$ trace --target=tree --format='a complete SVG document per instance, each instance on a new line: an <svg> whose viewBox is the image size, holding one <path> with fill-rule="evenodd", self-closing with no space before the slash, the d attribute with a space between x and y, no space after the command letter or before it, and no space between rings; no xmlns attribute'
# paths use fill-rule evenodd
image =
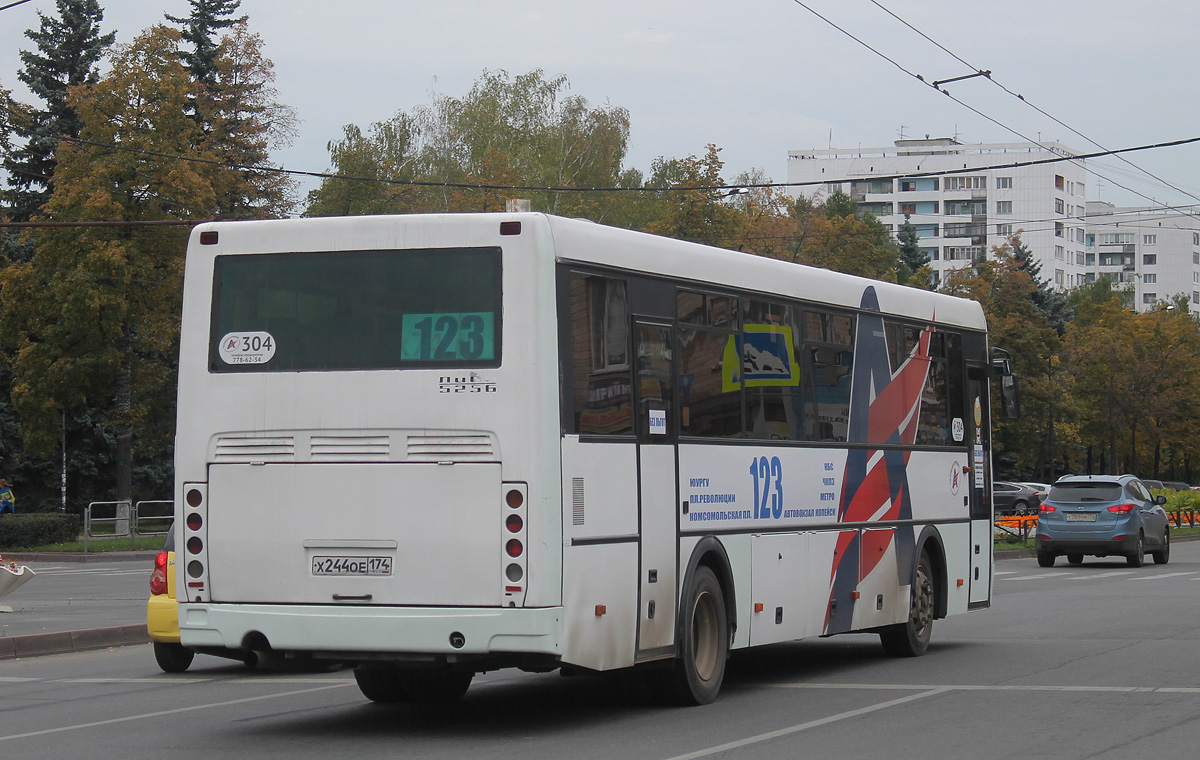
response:
<svg viewBox="0 0 1200 760"><path fill-rule="evenodd" d="M886 281L895 281L898 262L898 248L890 232L872 214L860 219L857 215L857 205L850 196L839 191L832 194L821 204L797 203L796 209L799 238L795 244L794 260L811 265Z"/></svg>
<svg viewBox="0 0 1200 760"><path fill-rule="evenodd" d="M25 35L36 44L36 52L22 51L20 55L24 67L17 76L45 104L42 110L30 109L26 118L15 119L9 127L26 142L20 147L4 151L4 167L8 174L8 191L9 215L16 221L27 221L37 214L53 191L57 149L61 137L77 138L80 134L81 122L66 99L70 87L95 83L97 77L96 65L116 35L99 33L103 12L96 0L55 0L59 17L48 17L39 11L40 25L38 31L28 30Z"/></svg>
<svg viewBox="0 0 1200 760"><path fill-rule="evenodd" d="M657 199L661 211L657 218L647 224L647 231L673 238L720 246L737 237L740 219L736 210L724 202L728 192L717 188L726 184L720 175L724 164L719 157L719 148L709 143L703 157L691 155L682 159L655 159L648 183L650 187L669 187L673 189L659 193Z"/></svg>
<svg viewBox="0 0 1200 760"><path fill-rule="evenodd" d="M193 11L185 18L164 14L167 20L182 25L181 35L191 46L191 50L181 50L179 55L188 71L195 80L210 87L216 86L222 75L217 61L220 54L220 47L217 35L220 30L230 28L246 20L246 16L232 18L232 14L239 8L241 0L187 0Z"/></svg>
<svg viewBox="0 0 1200 760"><path fill-rule="evenodd" d="M899 253L899 265L897 269L897 281L903 284L928 289L932 279L932 271L929 266L929 257L921 250L916 228L912 223L909 214L904 214L904 221L897 234Z"/></svg>
<svg viewBox="0 0 1200 760"><path fill-rule="evenodd" d="M1019 231L1009 237L1005 244L1011 249L1012 257L1019 267L1028 273L1036 287L1032 297L1034 305L1046 316L1051 325L1060 336L1064 334L1068 323L1073 315L1066 295L1052 287L1049 281L1042 276L1040 263L1034 258L1033 252L1022 242Z"/></svg>
<svg viewBox="0 0 1200 760"><path fill-rule="evenodd" d="M1012 356L1014 369L1021 381L1022 416L1015 420L1001 417L999 403L992 404L995 463L997 470L1012 479L1038 472L1056 472L1056 465L1064 451L1073 451L1067 433L1057 421L1065 415L1069 401L1059 367L1053 358L1057 351L1057 335L1031 301L1036 288L1029 275L1014 261L1010 248L998 247L993 250L995 259L978 263L974 270L966 268L949 273L942 287L942 291L980 302L987 319L990 345L1006 349Z"/></svg>
<svg viewBox="0 0 1200 760"><path fill-rule="evenodd" d="M213 64L215 73L213 83L196 80L195 111L202 131L196 147L216 157L229 168L216 176L214 216L233 219L280 217L289 212L294 205L295 181L289 176L273 169L269 161L272 150L289 145L295 134L296 115L293 109L278 102L272 62L263 56L261 37L250 32L245 21L238 21L220 42Z"/></svg>
<svg viewBox="0 0 1200 760"><path fill-rule="evenodd" d="M622 169L629 133L628 111L614 106L594 107L581 97L568 95L566 77L546 78L540 69L513 77L503 71L486 71L463 98L437 95L432 102L363 129L349 124L341 139L328 144L336 178L326 179L309 197L307 215L322 215L347 209L351 213L500 210L516 193L505 186L545 187L549 189L519 192L539 211L615 222L627 205L610 193L592 195L548 188L628 186L642 178ZM395 180L392 185L363 186L362 180Z"/></svg>
<svg viewBox="0 0 1200 760"><path fill-rule="evenodd" d="M172 401L183 267L184 231L178 228L142 227L64 227L41 231L32 260L11 266L0 275L0 340L13 355L13 403L21 418L25 447L33 452L51 450L60 435L62 416L102 410L113 430L117 464L117 500L129 500L132 491L134 429L144 448L169 451L173 428ZM83 143L61 145L54 192L44 208L48 218L66 221L155 221L207 217L215 203L216 177L222 170L212 163L179 161L169 156L194 153L201 140L198 125L183 112L194 87L178 58L179 33L157 26L112 52L111 73L93 86L73 89L67 103L79 116Z"/></svg>

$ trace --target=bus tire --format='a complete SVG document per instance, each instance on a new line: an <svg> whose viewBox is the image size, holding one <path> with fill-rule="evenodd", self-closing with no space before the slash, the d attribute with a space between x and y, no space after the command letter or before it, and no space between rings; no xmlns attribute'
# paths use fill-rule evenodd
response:
<svg viewBox="0 0 1200 760"><path fill-rule="evenodd" d="M400 668L390 665L372 664L357 666L354 670L355 680L364 697L376 703L421 703L448 704L458 701L468 689L474 674L466 671L440 670L416 670Z"/></svg>
<svg viewBox="0 0 1200 760"><path fill-rule="evenodd" d="M704 705L714 701L722 684L730 641L730 630L722 587L711 569L700 565L695 570L688 584L681 612L681 638L674 666L665 676L665 695L672 703L684 705Z"/></svg>
<svg viewBox="0 0 1200 760"><path fill-rule="evenodd" d="M931 637L937 601L931 561L926 553L922 552L915 571L910 596L910 607L907 622L886 627L880 631L881 642L886 653L896 657L913 657L923 655L927 650Z"/></svg>
<svg viewBox="0 0 1200 760"><path fill-rule="evenodd" d="M168 673L178 673L185 672L190 666L194 658L194 651L177 643L170 643L154 641L153 648L155 658L161 670Z"/></svg>

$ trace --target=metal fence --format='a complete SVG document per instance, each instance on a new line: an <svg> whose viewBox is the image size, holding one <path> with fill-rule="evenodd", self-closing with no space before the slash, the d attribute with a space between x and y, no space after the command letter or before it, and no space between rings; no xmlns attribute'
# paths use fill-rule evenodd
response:
<svg viewBox="0 0 1200 760"><path fill-rule="evenodd" d="M173 500L145 500L134 503L127 501L91 502L84 511L84 554L88 552L89 540L104 540L129 539L131 549L135 547L137 537L167 535L173 520Z"/></svg>

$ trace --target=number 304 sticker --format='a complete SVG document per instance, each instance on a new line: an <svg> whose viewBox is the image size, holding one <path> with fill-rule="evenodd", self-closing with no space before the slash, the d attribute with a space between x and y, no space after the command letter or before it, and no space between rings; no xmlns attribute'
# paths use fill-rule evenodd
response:
<svg viewBox="0 0 1200 760"><path fill-rule="evenodd" d="M270 361L275 353L276 345L272 336L266 332L234 332L226 335L222 338L219 347L220 358L227 364L235 365L244 364L263 364Z"/></svg>

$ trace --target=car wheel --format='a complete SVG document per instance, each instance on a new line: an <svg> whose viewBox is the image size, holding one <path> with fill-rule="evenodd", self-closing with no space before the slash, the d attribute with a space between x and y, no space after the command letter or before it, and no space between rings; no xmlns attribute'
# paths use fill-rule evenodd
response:
<svg viewBox="0 0 1200 760"><path fill-rule="evenodd" d="M1152 553L1155 564L1168 564L1170 555L1170 530L1165 528L1163 538L1163 544L1161 549Z"/></svg>
<svg viewBox="0 0 1200 760"><path fill-rule="evenodd" d="M155 658L160 668L166 673L181 673L188 669L194 658L194 651L177 643L169 643L154 641L153 646Z"/></svg>
<svg viewBox="0 0 1200 760"><path fill-rule="evenodd" d="M927 554L922 553L918 563L910 597L910 610L907 622L886 627L879 633L885 652L892 656L913 657L926 653L931 637L936 605L936 592L933 580L932 567Z"/></svg>
<svg viewBox="0 0 1200 760"><path fill-rule="evenodd" d="M1020 516L1024 516L1029 514L1029 506L1027 502L1023 500L1017 500L1014 505L1014 513Z"/></svg>
<svg viewBox="0 0 1200 760"><path fill-rule="evenodd" d="M1067 554L1067 559L1068 563L1072 565L1082 565L1084 557L1082 554Z"/></svg>
<svg viewBox="0 0 1200 760"><path fill-rule="evenodd" d="M722 588L711 568L700 566L695 569L680 611L684 618L682 622L682 638L673 668L665 673L658 687L659 694L670 702L683 705L701 705L711 703L716 697L722 684L730 640L730 632Z"/></svg>
<svg viewBox="0 0 1200 760"><path fill-rule="evenodd" d="M1139 532L1134 549L1127 557L1127 564L1131 567L1142 567L1144 562L1144 538L1143 533Z"/></svg>
<svg viewBox="0 0 1200 760"><path fill-rule="evenodd" d="M1046 568L1053 567L1057 555L1050 553L1037 553L1037 560L1040 567Z"/></svg>

